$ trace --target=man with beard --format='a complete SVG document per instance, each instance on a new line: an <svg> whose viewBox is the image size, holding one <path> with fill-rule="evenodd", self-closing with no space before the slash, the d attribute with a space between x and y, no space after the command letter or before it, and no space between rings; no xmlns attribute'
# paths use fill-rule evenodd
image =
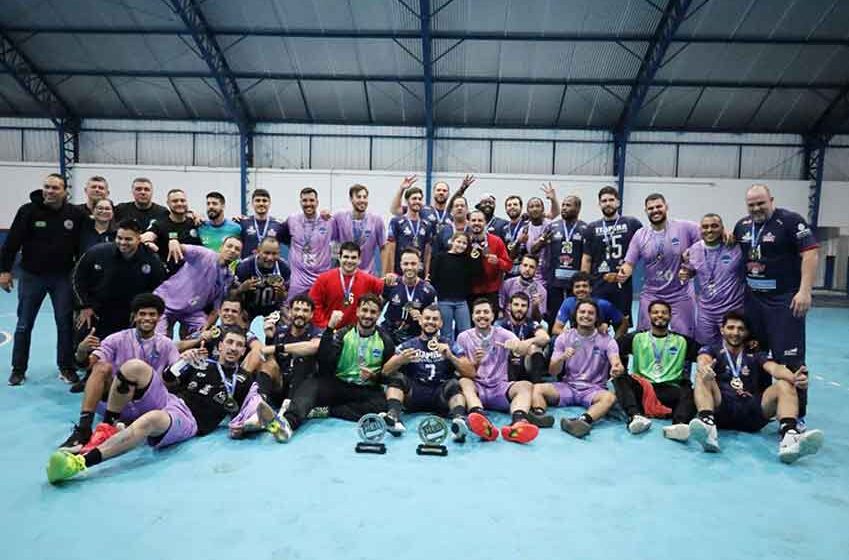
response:
<svg viewBox="0 0 849 560"><path fill-rule="evenodd" d="M180 443L196 436L203 436L213 432L225 417L237 413L247 394L252 372L243 370L239 364L245 350L244 331L229 328L219 345L220 361L202 359L202 354L193 355L191 360L180 360L163 375L168 382L178 382L174 393L168 393L165 405L140 415L129 427L94 445L90 442L77 454L64 450L55 451L48 462L47 471L48 481L53 484L66 480L104 461L123 454L145 442L156 450ZM151 383L156 374L143 362L134 360L131 369L135 386ZM134 397L135 391L132 385L126 393L112 388L109 398L110 405L120 406Z"/></svg>
<svg viewBox="0 0 849 560"><path fill-rule="evenodd" d="M645 281L640 296L639 330L648 330L650 322L648 308L650 302L661 298L671 306L671 329L675 332L690 338L695 335L695 299L693 285L680 282L677 273L681 266L683 253L700 239L700 226L694 222L669 219L665 198L657 192L645 197L645 208L651 227L641 229L633 236L623 263L617 275L617 282L624 285L632 275L634 268L641 259L645 265Z"/></svg>
<svg viewBox="0 0 849 560"><path fill-rule="evenodd" d="M439 333L442 326L441 315L437 304L429 304L419 313L420 334L396 347L396 353L383 367L383 375L389 378L389 386L386 392L388 411L385 416L388 429L392 435L399 436L406 431L401 419L403 406L409 412L427 411L449 416L450 420L454 441L464 443L468 429L466 421L466 404L455 372L466 367L466 375L472 375L471 364L454 355L447 340L440 338Z"/></svg>
<svg viewBox="0 0 849 560"><path fill-rule="evenodd" d="M422 217L420 213L423 206L423 192L417 187L411 187L405 192L404 196L407 203L407 212L403 217L395 216L390 220L388 239L383 252L383 271L400 274L400 257L403 250L409 247L415 248L422 253L423 257L419 274L424 277L428 275L430 263L432 240L434 236L434 224Z"/></svg>
<svg viewBox="0 0 849 560"><path fill-rule="evenodd" d="M175 274L182 265L183 256L180 245L203 245L193 220L188 214L188 204L185 192L180 189L172 189L167 194L168 215L162 219L152 219L148 228L141 236L141 241L152 250L158 253L160 259L166 266L169 276Z"/></svg>
<svg viewBox="0 0 849 560"><path fill-rule="evenodd" d="M480 198L477 204L475 205L475 209L483 213L485 218L486 232L496 236L504 243L506 243L504 239L505 233L509 222L502 218L494 215L496 204L496 199L494 195L490 193L484 193Z"/></svg>
<svg viewBox="0 0 849 560"><path fill-rule="evenodd" d="M572 290L573 277L580 271L584 250L584 242L588 226L579 217L581 206L581 198L570 194L562 202L559 218L551 222L543 235L545 241L541 240L536 243L544 243L543 254L546 258L544 268L547 297L546 317L548 321L553 321L564 299Z"/></svg>
<svg viewBox="0 0 849 560"><path fill-rule="evenodd" d="M225 218L224 212L226 205L225 197L221 193L212 191L206 195L206 211L208 219L198 229L198 233L204 246L214 251L218 251L225 238L232 237L238 237L241 241L242 230L241 226L232 220Z"/></svg>
<svg viewBox="0 0 849 560"><path fill-rule="evenodd" d="M289 266L284 259L280 258L279 242L274 237L266 237L258 247L258 251L253 255L240 261L236 268L235 274L237 283L235 293L244 298L247 315L246 323L250 324L256 316L267 316L276 311L281 311L285 305L291 273Z"/></svg>
<svg viewBox="0 0 849 560"><path fill-rule="evenodd" d="M386 412L386 399L382 385L386 381L381 369L395 353L395 347L391 339L376 327L381 307L380 297L374 294L365 294L359 300L356 311L357 323L337 330L341 314L335 314L321 338L318 353L318 375L307 378L295 387L289 407L282 416L278 416L270 421L278 423L273 429L279 432L278 441L287 442L307 418L308 413L315 407L328 406L330 415L346 420L357 421L363 414Z"/></svg>
<svg viewBox="0 0 849 560"><path fill-rule="evenodd" d="M242 312L242 299L236 296L229 296L222 301L218 311L218 320L208 328L191 333L188 338L176 342L177 351L183 352L190 349L205 348L212 359L218 359L218 344L221 340L222 332L228 327L237 327L242 329L246 327ZM249 351L259 351L262 347L262 343L251 330L246 330L246 343Z"/></svg>
<svg viewBox="0 0 849 560"><path fill-rule="evenodd" d="M598 199L603 218L586 225L581 270L592 275L593 281L593 291L597 297L611 302L628 319L630 318L633 298L633 287L631 278L620 284L617 274L624 261L625 254L634 235L644 225L634 217L619 215L620 202L618 191L609 185L599 190Z"/></svg>
<svg viewBox="0 0 849 560"><path fill-rule="evenodd" d="M575 328L560 334L556 340L548 372L558 380L553 383L542 383L534 386L533 405L531 412L531 421L541 425L553 426L553 417L545 414L546 406L581 406L588 410L578 417L561 419L561 429L574 437L581 438L587 435L596 421L604 417L616 401L615 395L606 389L609 378L620 376L624 371L617 342L605 333L598 332L600 317L598 305L589 300L580 300L572 320Z"/></svg>
<svg viewBox="0 0 849 560"><path fill-rule="evenodd" d="M276 414L283 415L285 411L284 403L286 398L292 395L295 387L305 379L314 375L317 363L316 359L322 331L312 324L314 305L308 295L295 296L290 304L291 310L288 324L278 320L275 316L268 317L265 322L267 338L265 346L252 350L245 360L245 368L258 372L238 415L229 423L230 437L237 439L243 437L245 433L261 430L264 426L278 442L282 442L280 424L275 421Z"/></svg>
<svg viewBox="0 0 849 560"><path fill-rule="evenodd" d="M109 194L109 188L107 180L101 176L92 176L87 181L84 191L86 198L85 202L75 206L83 211L87 216L93 216L96 204L101 200L108 198Z"/></svg>
<svg viewBox="0 0 849 560"><path fill-rule="evenodd" d="M592 287L590 275L584 272L577 272L572 279L572 290L574 295L565 299L558 312L551 333L556 336L562 333L568 323L574 328L573 318L579 301L589 299L597 305L597 317L599 321L599 329L603 334L607 333L609 327L613 327L615 331L615 337L618 338L624 335L628 328L628 324L621 312L609 302L601 298L592 297Z"/></svg>
<svg viewBox="0 0 849 560"><path fill-rule="evenodd" d="M128 424L145 412L164 407L167 391L161 379L162 372L179 359L178 351L171 340L155 332L155 328L165 308L164 300L153 294L138 294L131 303L132 320L135 327L112 334L101 341L93 337L86 337L77 349L78 362L87 361L91 372L86 382L79 420L72 433L60 446L75 452L91 440L96 445L116 433L115 423L120 420ZM128 395L132 387L133 393L129 401L123 401L121 408L110 407L104 402L113 384L121 395ZM92 426L96 409L104 417L96 432L92 434ZM143 383L137 376L141 365L152 372Z"/></svg>
<svg viewBox="0 0 849 560"><path fill-rule="evenodd" d="M694 341L669 330L671 311L669 304L661 300L654 300L648 306L651 330L631 332L618 340L621 361L625 364L627 355L632 355L631 375L616 375L612 372L616 397L628 416L628 430L634 435L650 429L651 422L646 416L664 418L671 416L673 424L662 429L664 437L678 441L686 441L689 432L687 424L696 414L690 378L690 363L696 359L698 347Z"/></svg>
<svg viewBox="0 0 849 560"><path fill-rule="evenodd" d="M433 240L431 259L432 260L440 253L450 250L450 245L449 241L456 232L468 232L468 211L467 202L464 197L456 197L452 199L450 219L437 233Z"/></svg>
<svg viewBox="0 0 849 560"><path fill-rule="evenodd" d="M544 270L547 260L548 250L547 245L553 233L549 230L549 221L545 215L545 210L543 200L537 197L533 197L528 200L527 205L528 220L521 232L517 241L517 255L531 254L537 257L539 263L535 276L545 284L545 274Z"/></svg>
<svg viewBox="0 0 849 560"><path fill-rule="evenodd" d="M535 275L537 268L537 258L532 255L528 254L522 257L519 276L505 280L499 292L499 307L505 315L509 312L510 298L517 293L522 293L527 296L530 304L529 317L535 321L541 321L543 317L543 312L546 308L546 302L547 296L545 287L540 281L535 279Z"/></svg>
<svg viewBox="0 0 849 560"><path fill-rule="evenodd" d="M282 242L290 247L288 257L291 268L291 278L288 299L291 300L294 296L309 292L320 274L331 269L331 243L332 229L330 221L318 214L318 195L316 190L306 186L299 194L302 212L288 217L285 223L281 237Z"/></svg>
<svg viewBox="0 0 849 560"><path fill-rule="evenodd" d="M679 274L680 281L685 282L697 276L701 288L697 300L697 316L695 330L695 340L703 346L721 343L720 327L724 316L729 311L743 309L743 300L744 284L740 273L742 268L742 252L739 246L728 246L724 243L725 232L721 216L710 212L702 218L700 225L702 239L687 250Z"/></svg>
<svg viewBox="0 0 849 560"><path fill-rule="evenodd" d="M217 253L203 247L185 245L180 248L186 263L180 270L157 288L154 293L162 297L166 304L166 309L157 326L157 332L170 335L175 323L179 322L190 332L200 329L207 323L206 309L217 309L226 295L234 277L230 266L233 261L237 260L241 252L241 240L237 237L228 237L224 241L220 249Z"/></svg>
<svg viewBox="0 0 849 560"><path fill-rule="evenodd" d="M501 236L507 246L508 252L513 260L513 267L506 277L510 278L518 276L520 272L519 268L521 261L521 253L519 243L520 234L523 233L527 220L523 213L523 201L521 197L517 195L510 195L505 200L505 211L509 220L505 226L505 230Z"/></svg>
<svg viewBox="0 0 849 560"><path fill-rule="evenodd" d="M432 201L430 205L426 205L421 209L421 216L431 222L433 229L437 234L442 230L442 226L449 223L451 219L449 213L451 206L449 202L450 188L448 184L443 181L439 181L433 185L432 194ZM402 216L408 210L402 206L401 201L403 195L406 190L414 186L417 180L417 175L412 175L404 178L392 200L390 207L390 212L392 216Z"/></svg>
<svg viewBox="0 0 849 560"><path fill-rule="evenodd" d="M808 377L804 365L795 372L776 362L766 353L755 353L747 351L744 346L749 334L745 318L741 314L731 311L722 320L722 343L702 347L699 352L695 391L695 401L699 415L689 423L689 435L701 444L706 452L719 452L717 428L757 433L774 417L778 417L780 442L778 456L783 463L792 463L806 455L816 453L824 442L821 430L808 430L801 434L798 425L798 398L797 389L807 387ZM763 379L771 377L775 381L771 384Z"/></svg>
<svg viewBox="0 0 849 560"><path fill-rule="evenodd" d="M363 185L355 184L349 188L349 199L351 203L352 209L347 211L338 212L333 216L332 227L332 240L338 244L348 241L356 243L361 249L361 257L360 268L372 274L377 274L378 261L375 257L380 255L386 243L386 237L383 219L375 214L367 212L369 201L369 189Z"/></svg>
<svg viewBox="0 0 849 560"><path fill-rule="evenodd" d="M114 207L114 220L118 222L128 219L133 219L138 222L142 231L147 231L152 222L164 220L169 216L169 209L152 202L153 192L153 185L149 178L139 177L134 179L131 185L132 202L120 203Z"/></svg>
<svg viewBox="0 0 849 560"><path fill-rule="evenodd" d="M267 237L278 238L283 229L283 223L269 215L271 200L269 192L265 189L257 189L252 192L251 202L254 212L253 216L242 217L239 221L241 232L241 238L243 245L242 258L246 258L255 253L261 241Z"/></svg>
<svg viewBox="0 0 849 560"><path fill-rule="evenodd" d="M383 298L387 303L381 328L392 337L393 342L397 345L419 335L421 310L434 303L437 298L436 291L432 285L418 276L418 271L420 267L420 255L417 249L411 248L402 250L401 259L401 266L402 274L399 282L392 287L386 286L383 291Z"/></svg>
<svg viewBox="0 0 849 560"><path fill-rule="evenodd" d="M497 439L499 432L484 414L484 408L501 411L510 411L512 417L511 424L501 428L502 437L508 441L527 444L538 436L539 428L528 421L527 416L531 405L532 385L529 381L510 381L508 376L509 358L511 352L522 356L530 349L530 345L523 343L509 330L493 325L495 315L494 308L488 300L481 298L473 303L472 316L474 327L461 333L458 337L453 351L463 362L462 366L457 368L461 375L460 385L470 413L468 419L470 430L487 442Z"/></svg>
<svg viewBox="0 0 849 560"><path fill-rule="evenodd" d="M513 333L521 342L519 353L511 353L508 374L509 381L527 380L533 383L539 383L545 374L546 362L544 351L548 346L550 338L544 327L530 316L529 311L530 300L525 293L517 292L512 295L509 300L509 305L504 314L495 324Z"/></svg>
<svg viewBox="0 0 849 560"><path fill-rule="evenodd" d="M494 313L498 306L498 294L502 284L504 274L510 270L512 263L505 246L500 237L486 231L486 220L484 212L479 209L471 213L469 218L470 230L470 256L474 259L480 259L482 263L482 275L474 282L469 300L471 309L471 302L479 298L484 298L490 301Z"/></svg>

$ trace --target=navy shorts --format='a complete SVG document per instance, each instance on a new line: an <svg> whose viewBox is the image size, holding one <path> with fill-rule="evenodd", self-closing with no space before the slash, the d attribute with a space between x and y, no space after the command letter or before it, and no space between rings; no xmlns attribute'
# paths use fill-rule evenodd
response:
<svg viewBox="0 0 849 560"><path fill-rule="evenodd" d="M714 413L716 424L719 429L723 429L747 432L757 432L764 428L771 420L764 417L761 405L763 395L759 393L754 394L750 397L740 397L735 393L723 391L721 404Z"/></svg>
<svg viewBox="0 0 849 560"><path fill-rule="evenodd" d="M746 289L744 300L744 313L752 331L752 335L758 340L761 346L761 351L771 351L775 361L789 366L804 363L805 359L805 317L798 318L793 316L790 306L794 294L774 294L762 292L756 292Z"/></svg>
<svg viewBox="0 0 849 560"><path fill-rule="evenodd" d="M440 384L426 384L411 380L409 382L409 387L405 401L405 409L410 412L424 411L439 412L444 413L449 411L449 400L460 392L459 382L453 378Z"/></svg>

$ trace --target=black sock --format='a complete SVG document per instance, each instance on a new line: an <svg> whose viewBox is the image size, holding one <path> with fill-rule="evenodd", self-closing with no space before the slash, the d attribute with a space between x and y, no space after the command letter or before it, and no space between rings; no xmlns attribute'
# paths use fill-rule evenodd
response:
<svg viewBox="0 0 849 560"><path fill-rule="evenodd" d="M482 407L473 407L469 409L469 413L471 414L472 413L484 414L484 411Z"/></svg>
<svg viewBox="0 0 849 560"><path fill-rule="evenodd" d="M531 413L537 416L541 416L545 415L546 411L547 410L541 407L534 407L532 408L531 409Z"/></svg>
<svg viewBox="0 0 849 560"><path fill-rule="evenodd" d="M90 411L85 411L80 413L78 425L81 430L91 431L94 417L94 412Z"/></svg>
<svg viewBox="0 0 849 560"><path fill-rule="evenodd" d="M536 352L531 355L530 360L531 369L533 374L533 378L540 379L547 373L547 367L544 355L540 352Z"/></svg>
<svg viewBox="0 0 849 560"><path fill-rule="evenodd" d="M524 411L518 410L512 413L512 423L514 423L525 420L527 419L527 415Z"/></svg>
<svg viewBox="0 0 849 560"><path fill-rule="evenodd" d="M459 405L452 408L449 413L452 418L463 417L466 415L466 409L464 405Z"/></svg>
<svg viewBox="0 0 849 560"><path fill-rule="evenodd" d="M580 415L579 419L582 420L588 424L592 424L594 420L593 419L588 413L584 413Z"/></svg>
<svg viewBox="0 0 849 560"><path fill-rule="evenodd" d="M120 414L120 412L114 412L107 409L105 413L103 418L103 422L107 424L114 425Z"/></svg>
<svg viewBox="0 0 849 560"><path fill-rule="evenodd" d="M791 430L797 431L797 418L788 417L779 419L779 435L783 438L786 433Z"/></svg>
<svg viewBox="0 0 849 560"><path fill-rule="evenodd" d="M102 455L99 449L94 448L84 456L85 462L86 467L91 467L98 464L103 461Z"/></svg>
<svg viewBox="0 0 849 560"><path fill-rule="evenodd" d="M400 399L395 398L387 399L387 403L388 411L391 416L396 419L400 418L402 413L402 403Z"/></svg>
<svg viewBox="0 0 849 560"><path fill-rule="evenodd" d="M266 372L260 372L256 377L256 381L259 395L268 403L274 391L274 383L271 377Z"/></svg>
<svg viewBox="0 0 849 560"><path fill-rule="evenodd" d="M714 425L715 423L714 414L712 410L702 410L698 412L698 418L703 422L709 425Z"/></svg>

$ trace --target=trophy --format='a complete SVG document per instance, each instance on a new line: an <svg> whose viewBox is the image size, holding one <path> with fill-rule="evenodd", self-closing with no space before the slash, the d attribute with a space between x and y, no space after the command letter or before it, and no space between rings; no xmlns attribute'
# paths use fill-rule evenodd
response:
<svg viewBox="0 0 849 560"><path fill-rule="evenodd" d="M447 422L441 417L430 415L425 418L418 426L417 432L422 443L418 445L416 451L418 455L435 456L446 456L448 452L446 447L442 444L447 439L449 432L449 428Z"/></svg>
<svg viewBox="0 0 849 560"><path fill-rule="evenodd" d="M357 432L361 440L356 444L355 451L358 453L386 454L386 446L382 442L385 436L387 429L384 419L377 414L370 413L362 416L359 420L357 426Z"/></svg>

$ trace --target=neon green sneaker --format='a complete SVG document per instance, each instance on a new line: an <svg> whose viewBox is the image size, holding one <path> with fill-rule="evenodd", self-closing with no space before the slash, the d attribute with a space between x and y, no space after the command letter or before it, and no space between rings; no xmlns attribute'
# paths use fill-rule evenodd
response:
<svg viewBox="0 0 849 560"><path fill-rule="evenodd" d="M86 470L85 460L83 456L74 454L64 450L60 450L53 453L50 458L46 469L48 480L51 484L54 484L71 478L80 472Z"/></svg>
<svg viewBox="0 0 849 560"><path fill-rule="evenodd" d="M257 411L259 419L264 428L273 436L278 443L287 443L292 436L293 432L289 423L284 417L277 416L272 408L264 401L260 401Z"/></svg>

